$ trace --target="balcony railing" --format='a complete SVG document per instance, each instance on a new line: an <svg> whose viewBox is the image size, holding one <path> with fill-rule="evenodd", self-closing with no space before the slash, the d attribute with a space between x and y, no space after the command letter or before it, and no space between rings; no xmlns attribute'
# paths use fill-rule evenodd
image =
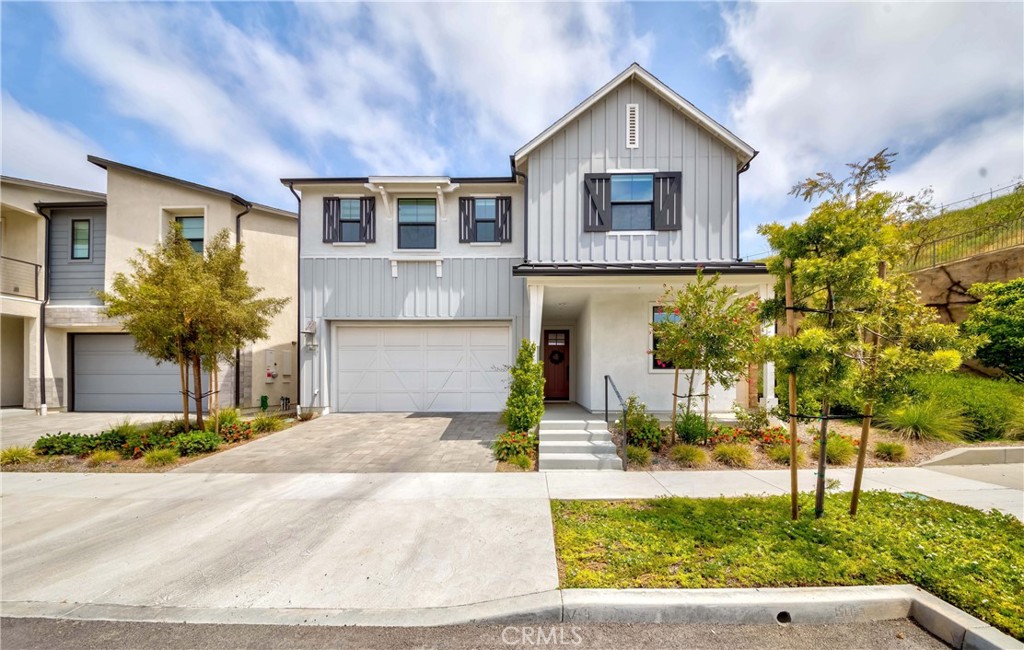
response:
<svg viewBox="0 0 1024 650"><path fill-rule="evenodd" d="M1004 223L996 224L930 241L923 244L915 250L903 270L910 272L925 269L975 256L984 253L1024 245L1024 216Z"/></svg>
<svg viewBox="0 0 1024 650"><path fill-rule="evenodd" d="M37 300L39 299L40 279L41 266L37 264L3 256L0 260L0 294Z"/></svg>

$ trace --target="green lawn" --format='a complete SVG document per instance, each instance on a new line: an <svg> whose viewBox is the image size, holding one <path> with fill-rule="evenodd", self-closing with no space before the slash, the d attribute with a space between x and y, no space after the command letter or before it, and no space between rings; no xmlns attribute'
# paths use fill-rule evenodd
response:
<svg viewBox="0 0 1024 650"><path fill-rule="evenodd" d="M890 493L864 492L857 519L848 516L849 493L828 495L825 518L815 521L810 495L801 495L804 513L796 523L789 519L789 496L702 499L674 498L637 501L553 501L552 507L562 588L660 588L779 587L913 583L1018 638L1024 637L1024 524L1007 515L982 512L940 501L909 498Z"/></svg>

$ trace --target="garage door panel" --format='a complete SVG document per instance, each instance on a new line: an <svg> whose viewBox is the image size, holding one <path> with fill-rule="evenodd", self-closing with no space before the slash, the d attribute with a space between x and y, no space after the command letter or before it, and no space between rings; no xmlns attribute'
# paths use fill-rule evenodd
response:
<svg viewBox="0 0 1024 650"><path fill-rule="evenodd" d="M335 344L337 355L335 402L341 411L497 411L503 407L508 392L503 380L510 360L510 334L508 326L421 324L396 325L383 324L363 326L340 325L335 328Z"/></svg>

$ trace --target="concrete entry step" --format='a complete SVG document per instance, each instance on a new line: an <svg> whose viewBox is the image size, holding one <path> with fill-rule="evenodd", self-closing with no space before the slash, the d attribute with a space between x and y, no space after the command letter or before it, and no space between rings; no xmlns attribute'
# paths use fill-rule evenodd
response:
<svg viewBox="0 0 1024 650"><path fill-rule="evenodd" d="M607 430L607 423L603 420L559 420L547 419L541 421L539 428L541 432L552 430Z"/></svg>
<svg viewBox="0 0 1024 650"><path fill-rule="evenodd" d="M596 430L592 431L576 430L551 430L542 432L541 438L545 441L609 442L612 440L611 432L604 430Z"/></svg>
<svg viewBox="0 0 1024 650"><path fill-rule="evenodd" d="M542 471L549 470L622 470L622 463L620 458L614 454L572 453L542 453L540 453L538 469Z"/></svg>
<svg viewBox="0 0 1024 650"><path fill-rule="evenodd" d="M556 441L552 441L545 439L540 442L540 452L542 455L547 454L561 454L565 453L576 454L614 455L616 451L615 445L610 439L603 441L570 440Z"/></svg>

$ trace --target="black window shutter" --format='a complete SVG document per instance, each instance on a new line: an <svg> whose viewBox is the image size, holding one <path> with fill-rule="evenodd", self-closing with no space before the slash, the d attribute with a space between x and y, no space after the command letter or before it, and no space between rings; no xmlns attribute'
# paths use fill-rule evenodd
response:
<svg viewBox="0 0 1024 650"><path fill-rule="evenodd" d="M583 219L583 232L602 232L611 230L611 174L584 174L584 186L586 197L584 204Z"/></svg>
<svg viewBox="0 0 1024 650"><path fill-rule="evenodd" d="M472 198L459 198L459 239L460 243L470 243L476 241L475 210L475 200Z"/></svg>
<svg viewBox="0 0 1024 650"><path fill-rule="evenodd" d="M375 197L362 197L360 200L360 241L367 243L371 243L375 242Z"/></svg>
<svg viewBox="0 0 1024 650"><path fill-rule="evenodd" d="M330 243L336 242L340 240L340 198L324 198L323 205L323 242Z"/></svg>
<svg viewBox="0 0 1024 650"><path fill-rule="evenodd" d="M507 197L497 197L496 202L496 241L506 243L512 241L512 198Z"/></svg>
<svg viewBox="0 0 1024 650"><path fill-rule="evenodd" d="M664 231L681 230L683 213L681 191L681 172L659 172L654 175L654 229L658 231Z"/></svg>

